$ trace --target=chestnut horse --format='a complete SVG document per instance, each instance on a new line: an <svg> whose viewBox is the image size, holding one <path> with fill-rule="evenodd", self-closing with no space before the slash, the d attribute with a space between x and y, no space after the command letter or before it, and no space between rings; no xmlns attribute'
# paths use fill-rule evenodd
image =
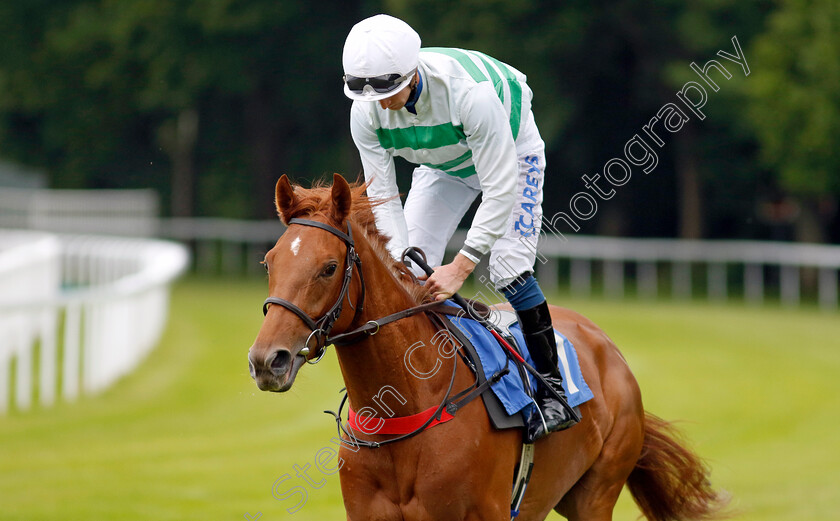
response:
<svg viewBox="0 0 840 521"><path fill-rule="evenodd" d="M392 260L385 247L387 238L377 232L364 185L350 186L341 175L334 175L332 187L293 188L285 175L276 184L276 207L288 228L265 257L270 295L264 306L265 318L249 354L251 373L261 391L288 391L304 361L322 356L326 338L367 326L366 333L335 348L351 406L356 410L384 411L383 416L409 416L439 405L450 392L466 389L474 384L474 375L459 356L441 357L436 348L411 349L411 364L430 377L419 378L405 366L408 347L434 345L438 325L423 312L374 328L371 322L417 305L427 297L401 264ZM570 520L608 521L625 482L647 519L653 520L713 518L723 504L721 496L708 484L708 470L692 452L678 444L667 423L643 411L639 387L624 358L609 337L591 321L567 308L551 307L553 323L576 347L579 363L594 398L580 406L581 423L536 442L533 472L518 517L521 521L543 520L553 509ZM376 448L341 446L340 482L348 520L509 520L513 476L520 454L523 434L516 429L494 430L480 399L460 409L452 420L427 429L411 438ZM365 437L358 437L380 442L394 437L380 434Z"/></svg>

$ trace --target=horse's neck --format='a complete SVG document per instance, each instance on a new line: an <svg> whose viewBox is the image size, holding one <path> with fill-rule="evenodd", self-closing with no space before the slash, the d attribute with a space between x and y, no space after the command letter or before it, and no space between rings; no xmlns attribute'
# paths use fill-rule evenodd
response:
<svg viewBox="0 0 840 521"><path fill-rule="evenodd" d="M440 402L448 387L455 359L441 357L438 352L437 329L424 312L383 326L376 334L356 343L339 347L337 353L351 404L356 411L369 406L384 417L413 414ZM374 261L368 254L363 262L367 297L359 323L375 320L416 305L405 290L377 257Z"/></svg>
<svg viewBox="0 0 840 521"><path fill-rule="evenodd" d="M439 403L445 393L451 374L453 359L439 358L437 348L433 343L434 331L428 323L423 323L425 316L407 318L383 327L378 334L356 344L338 348L339 360L351 404L356 411L364 407L372 407L382 416L403 416L417 413Z"/></svg>

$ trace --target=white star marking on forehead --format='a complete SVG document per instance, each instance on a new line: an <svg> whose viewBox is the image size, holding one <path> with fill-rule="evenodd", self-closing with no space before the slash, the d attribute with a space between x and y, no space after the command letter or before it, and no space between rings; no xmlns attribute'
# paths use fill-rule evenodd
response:
<svg viewBox="0 0 840 521"><path fill-rule="evenodd" d="M291 250L293 254L293 255L297 256L299 251L300 245L301 240L300 237L296 237L293 241L291 245Z"/></svg>

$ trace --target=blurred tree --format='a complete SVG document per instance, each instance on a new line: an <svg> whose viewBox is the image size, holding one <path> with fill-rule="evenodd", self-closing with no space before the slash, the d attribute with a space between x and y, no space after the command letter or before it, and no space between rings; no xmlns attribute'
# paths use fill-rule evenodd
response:
<svg viewBox="0 0 840 521"><path fill-rule="evenodd" d="M46 167L52 172L55 164L67 160L68 147L84 141L85 116L70 104L61 104L62 90L72 92L72 101L79 101L84 95L78 87L78 72L72 76L64 73L78 68L77 64L59 61L48 48L47 39L52 31L66 24L69 14L84 1L38 0L28 1L14 0L0 4L0 96L0 138L2 142L2 153L26 163ZM85 178L65 183L69 186L85 186ZM53 124L46 122L49 111L54 113ZM96 149L86 148L88 158L96 153Z"/></svg>
<svg viewBox="0 0 840 521"><path fill-rule="evenodd" d="M4 45L14 51L0 58L0 110L4 153L51 168L54 186L152 186L170 196L174 214L211 213L248 217L273 215L273 183L281 173L316 175L333 170L346 147L346 124L340 86L340 51L344 36L360 8L358 2L343 2L328 9L302 0L112 0L61 2L11 0L3 5Z"/></svg>
<svg viewBox="0 0 840 521"><path fill-rule="evenodd" d="M800 214L796 222L797 240L820 243L828 237L830 219L836 211L837 196L840 192L840 64L840 4L833 0L780 0L778 9L769 19L767 31L757 38L751 49L756 61L755 76L749 83L750 106L749 114L761 145L761 158L777 173L779 186L799 199Z"/></svg>
<svg viewBox="0 0 840 521"><path fill-rule="evenodd" d="M694 121L676 136L675 159L677 163L677 192L680 203L679 217L680 229L679 236L688 238L754 236L760 232L755 225L755 203L766 183L764 174L755 164L755 135L744 121L744 88L753 78L752 74L746 78L741 67L720 57L718 50L734 54L732 38L736 37L743 51L747 51L749 42L763 29L765 18L772 9L772 0L755 0L745 1L716 0L704 2L684 3L675 19L674 32L681 56L668 65L662 76L674 93L688 81L701 81L689 65L693 62L702 69L708 60L718 60L733 76L728 80L713 70L710 75L720 83L720 91L707 90L709 99L703 110L707 118L701 122ZM752 64L753 56L745 52L747 63Z"/></svg>
<svg viewBox="0 0 840 521"><path fill-rule="evenodd" d="M390 12L405 19L419 31L426 45L456 46L480 49L524 71L535 94L533 110L547 147L548 173L544 206L547 215L567 210L570 196L584 189L580 176L597 174L609 159L622 156L625 143L638 133L664 103L675 101L675 93L686 81L698 79L689 66L693 60L703 66L720 48L732 52L730 40L736 34L743 44L761 29L770 0L718 0L696 3L673 0L645 2L639 0L597 1L575 0L559 3L542 0L525 0L518 2L468 0L454 4L441 0L386 0ZM598 213L582 230L618 236L623 234L694 237L732 233L732 221L748 221L752 206L743 204L744 192L753 197L756 170L752 163L753 137L738 120L739 88L727 84L707 105L708 118L704 122L692 121L658 152L660 165L647 177L640 172L611 199L600 203ZM711 203L713 212L703 210ZM723 148L734 153L720 154ZM730 188L738 186L737 196Z"/></svg>
<svg viewBox="0 0 840 521"><path fill-rule="evenodd" d="M345 36L354 22L383 10L405 19L417 29L426 44L480 49L526 72L535 94L535 115L546 143L549 169L545 205L546 215L568 209L569 197L585 188L580 176L597 174L611 157L621 157L624 145L688 80L698 80L689 63L702 65L721 49L731 51L730 37L737 35L752 69L748 79L734 77L708 98L705 121L692 120L660 149L658 169L646 176L639 172L585 224L583 232L648 236L761 237L764 232L752 220L756 199L777 189L801 196L804 211L830 206L820 194L840 192L837 180L838 90L838 6L831 0L711 0L703 2L620 0L607 1L491 0L359 0L323 5L297 0L7 0L0 4L0 154L50 170L55 187L154 187L164 195L173 213L254 217L272 216L272 184L282 172L304 181L334 171L356 174L360 166L347 129L350 102L341 95L341 50ZM765 28L765 18L778 3L778 10ZM764 163L755 162L759 142ZM744 117L745 95L749 100L749 118Z"/></svg>

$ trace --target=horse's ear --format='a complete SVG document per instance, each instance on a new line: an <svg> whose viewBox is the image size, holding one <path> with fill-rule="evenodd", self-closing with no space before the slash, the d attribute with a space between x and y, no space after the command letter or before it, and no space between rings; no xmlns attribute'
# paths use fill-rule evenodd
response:
<svg viewBox="0 0 840 521"><path fill-rule="evenodd" d="M296 196L287 175L283 174L276 184L275 191L275 203L278 214L283 222L287 224L289 220L293 217L290 212L297 202Z"/></svg>
<svg viewBox="0 0 840 521"><path fill-rule="evenodd" d="M337 224L342 224L349 214L351 206L352 199L350 187L344 177L336 173L333 178L332 193L332 216Z"/></svg>

